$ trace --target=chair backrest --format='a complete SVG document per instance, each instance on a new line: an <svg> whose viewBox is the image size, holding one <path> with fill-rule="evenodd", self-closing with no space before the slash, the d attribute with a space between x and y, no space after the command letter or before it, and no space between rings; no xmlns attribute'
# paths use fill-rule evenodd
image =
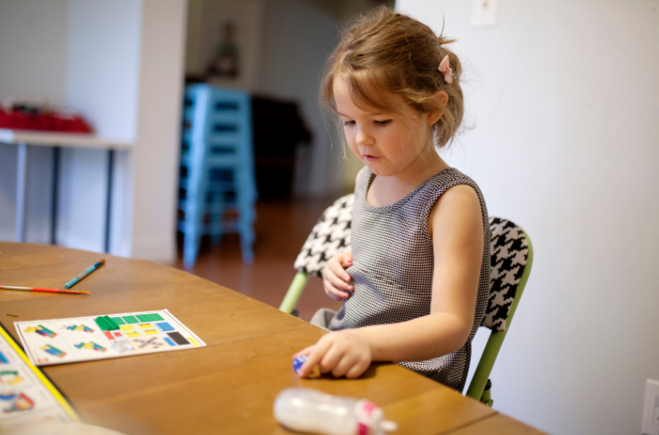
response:
<svg viewBox="0 0 659 435"><path fill-rule="evenodd" d="M491 242L491 289L486 314L481 325L490 329L494 332L505 331L510 321L510 310L517 293L521 279L527 265L530 245L529 239L521 227L508 220L490 216Z"/></svg>
<svg viewBox="0 0 659 435"><path fill-rule="evenodd" d="M338 199L325 210L314 226L303 246L294 264L294 268L299 272L320 277L324 266L331 257L350 248L350 234L352 210L354 199L354 194L349 194Z"/></svg>
<svg viewBox="0 0 659 435"><path fill-rule="evenodd" d="M488 385L490 374L517 307L530 273L533 259L533 251L531 241L521 227L506 219L490 217L491 237L491 267L492 285L485 317L480 325L488 328L492 331L465 396L479 400L491 406L492 402Z"/></svg>

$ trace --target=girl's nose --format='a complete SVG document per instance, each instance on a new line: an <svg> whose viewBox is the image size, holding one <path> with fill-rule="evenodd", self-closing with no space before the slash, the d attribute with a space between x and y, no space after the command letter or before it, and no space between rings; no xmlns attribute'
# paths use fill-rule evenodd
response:
<svg viewBox="0 0 659 435"><path fill-rule="evenodd" d="M358 132L356 137L356 141L357 145L367 145L372 144L373 140L371 136L366 132L362 129L361 128Z"/></svg>

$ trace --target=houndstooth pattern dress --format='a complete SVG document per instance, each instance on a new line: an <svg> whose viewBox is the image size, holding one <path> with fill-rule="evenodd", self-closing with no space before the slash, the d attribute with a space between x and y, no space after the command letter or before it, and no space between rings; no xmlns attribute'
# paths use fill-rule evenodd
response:
<svg viewBox="0 0 659 435"><path fill-rule="evenodd" d="M428 230L428 218L431 208L445 191L456 185L470 185L477 193L481 204L484 238L484 248L473 328L468 339L462 348L455 352L430 360L398 363L405 367L460 391L464 388L471 358L471 342L485 314L490 288L490 229L487 210L482 194L475 181L451 167L431 177L404 198L394 204L384 207L373 207L366 202L366 194L373 177L371 172L365 167L356 184L352 219L351 242L353 266L347 269L353 280L354 293L337 313L328 309L320 309L311 320L312 324L331 331L372 325L402 322L430 314L431 292L434 263L432 238Z"/></svg>

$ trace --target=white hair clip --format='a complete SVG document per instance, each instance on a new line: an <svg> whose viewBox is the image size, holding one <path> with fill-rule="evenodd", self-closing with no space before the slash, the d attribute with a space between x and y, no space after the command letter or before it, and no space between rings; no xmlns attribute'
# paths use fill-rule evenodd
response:
<svg viewBox="0 0 659 435"><path fill-rule="evenodd" d="M442 74L446 83L451 84L453 80L452 73L449 62L449 57L450 56L446 55L441 62L438 68L438 69Z"/></svg>

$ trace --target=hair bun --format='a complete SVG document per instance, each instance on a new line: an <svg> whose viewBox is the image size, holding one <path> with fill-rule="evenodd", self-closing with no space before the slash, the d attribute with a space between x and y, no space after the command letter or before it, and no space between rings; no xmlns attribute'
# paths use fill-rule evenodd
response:
<svg viewBox="0 0 659 435"><path fill-rule="evenodd" d="M453 39L447 38L442 34L441 33L438 37L438 41L440 46L447 44L453 43L457 40Z"/></svg>

